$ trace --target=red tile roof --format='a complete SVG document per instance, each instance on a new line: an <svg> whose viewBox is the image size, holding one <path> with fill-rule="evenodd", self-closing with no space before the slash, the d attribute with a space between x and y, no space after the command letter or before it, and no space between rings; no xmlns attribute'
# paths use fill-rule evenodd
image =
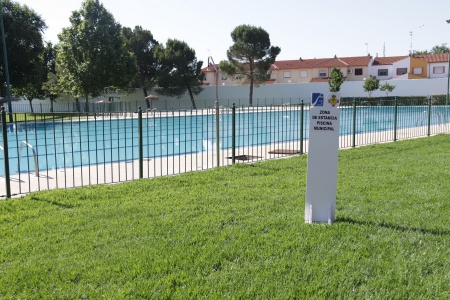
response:
<svg viewBox="0 0 450 300"><path fill-rule="evenodd" d="M336 58L332 59L330 59L316 64L316 65L312 66L315 68L323 68L340 67L347 67L348 65L346 62L340 59Z"/></svg>
<svg viewBox="0 0 450 300"><path fill-rule="evenodd" d="M205 73L208 72L215 72L215 69L213 65L212 64L208 66L203 68L202 69L201 71ZM216 68L219 69L219 65L217 64L216 63Z"/></svg>
<svg viewBox="0 0 450 300"><path fill-rule="evenodd" d="M321 68L344 67L368 66L373 57L369 56L358 56L356 57L324 58L304 59L300 58L299 60L286 60L276 61L270 66L269 70L283 70ZM449 58L449 54L447 52L442 54L433 54L415 55L414 57L425 60L429 63L440 62L448 62ZM396 62L406 58L409 56L393 56L391 57L375 57L373 63L374 66L379 65L391 65ZM203 73L211 72L215 72L214 66L210 65L202 69ZM217 63L215 67L219 68Z"/></svg>
<svg viewBox="0 0 450 300"><path fill-rule="evenodd" d="M373 57L369 56L360 56L358 57L348 57L338 58L341 60L345 61L345 62L349 67L360 66L368 66Z"/></svg>
<svg viewBox="0 0 450 300"><path fill-rule="evenodd" d="M374 60L373 65L391 65L396 62L404 59L408 57L409 56L394 56L392 57L376 57Z"/></svg>
<svg viewBox="0 0 450 300"><path fill-rule="evenodd" d="M307 59L291 60L277 61L272 64L269 70L278 70L299 69L322 68L342 67L361 66L368 66L372 58L373 57L367 56L362 56L360 57L324 58L314 59Z"/></svg>
<svg viewBox="0 0 450 300"><path fill-rule="evenodd" d="M430 54L418 55L414 55L414 57L419 58L424 60L428 63L449 62L449 53L443 53L441 54Z"/></svg>
<svg viewBox="0 0 450 300"><path fill-rule="evenodd" d="M305 59L295 60L291 60L275 61L268 70L277 70L282 69L280 70L297 69L304 69L313 68L316 64L325 62L326 61L330 59L328 58L324 58L320 59L311 59L303 60Z"/></svg>

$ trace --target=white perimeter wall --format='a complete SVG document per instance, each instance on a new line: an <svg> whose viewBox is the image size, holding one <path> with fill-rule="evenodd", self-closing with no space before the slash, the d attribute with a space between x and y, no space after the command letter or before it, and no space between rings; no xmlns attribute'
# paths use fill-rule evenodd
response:
<svg viewBox="0 0 450 300"><path fill-rule="evenodd" d="M266 101L273 98L276 104L288 103L290 98L295 99L303 99L305 103L309 103L312 92L319 92L325 94L329 93L329 87L327 82L322 83L283 84L260 85L258 88L254 88L253 98L255 103L256 99ZM427 96L443 94L447 94L447 78L440 78L436 79L398 80L380 81L380 86L387 82L396 86L394 90L389 96ZM239 86L218 86L219 99L229 99L234 100L239 99L248 103L249 89L249 85L243 85ZM340 91L341 97L367 97L368 93L363 90L363 81L348 81L343 84ZM194 98L197 100L214 100L216 88L207 86L201 94ZM379 97L386 96L385 92L378 90L372 93L372 97Z"/></svg>
<svg viewBox="0 0 450 300"><path fill-rule="evenodd" d="M303 99L305 103L309 103L312 92L328 93L328 83L278 84L261 85L254 88L253 101L253 105L269 105L271 104L278 105L286 103L299 103L299 99ZM427 96L443 94L447 94L447 78L437 78L433 79L399 80L380 81L380 85L386 82L396 86L395 90L388 96ZM239 85L235 86L218 86L219 102L221 106L230 106L235 102L237 106L248 105L249 91L249 85ZM160 110L183 109L189 109L193 106L187 94L179 98L175 98L160 96L158 100L152 101L152 106ZM342 97L366 97L369 95L362 89L363 81L350 81L343 84L340 92ZM194 97L198 108L213 107L216 97L216 86L207 86L202 93ZM139 105L145 110L146 106L142 90L137 90L136 92L114 101L125 102L133 102L133 107ZM29 111L29 101L19 101L13 103L18 104L24 109L12 109L15 110ZM386 93L378 90L372 93L372 97L379 97L386 96ZM41 104L49 104L49 100L34 100L33 103L37 107ZM74 106L66 104L74 101L61 100L57 103L64 103L63 107ZM151 90L148 94L155 93ZM83 103L84 99L79 101Z"/></svg>

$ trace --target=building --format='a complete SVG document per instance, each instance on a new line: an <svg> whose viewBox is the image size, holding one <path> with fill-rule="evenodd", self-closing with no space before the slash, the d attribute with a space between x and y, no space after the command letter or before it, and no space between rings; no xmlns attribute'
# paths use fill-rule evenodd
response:
<svg viewBox="0 0 450 300"><path fill-rule="evenodd" d="M383 80L388 80L392 79L399 80L425 79L432 78L444 78L448 77L449 56L448 52L443 54L428 54L387 57L374 57L370 56L322 58L275 61L269 69L270 79L263 84L278 84L301 83L323 82L328 80L333 67L339 68L343 73L347 81L363 81L371 75ZM246 84L245 78L242 78L238 75L232 77L221 74L220 69L217 80L219 85L239 85ZM208 66L202 70L205 74L204 85L208 85L212 86L216 85L215 70L214 66Z"/></svg>

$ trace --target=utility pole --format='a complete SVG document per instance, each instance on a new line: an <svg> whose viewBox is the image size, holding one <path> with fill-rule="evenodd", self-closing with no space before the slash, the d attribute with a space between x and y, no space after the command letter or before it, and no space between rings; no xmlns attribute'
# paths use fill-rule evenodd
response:
<svg viewBox="0 0 450 300"><path fill-rule="evenodd" d="M9 122L11 123L13 122L12 111L11 96L10 85L9 70L8 65L7 52L5 38L4 24L3 17L3 6L1 0L0 1L0 19L1 27L2 41L4 57L5 68L5 72L7 91L8 108Z"/></svg>

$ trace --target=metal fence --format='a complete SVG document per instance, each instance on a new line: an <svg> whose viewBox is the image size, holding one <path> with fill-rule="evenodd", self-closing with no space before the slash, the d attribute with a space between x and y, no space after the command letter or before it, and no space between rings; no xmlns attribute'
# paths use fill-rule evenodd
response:
<svg viewBox="0 0 450 300"><path fill-rule="evenodd" d="M0 159L0 197L8 197L43 190L122 182L143 178L151 178L241 163L257 161L307 153L309 125L309 106L298 99L296 103L287 103L283 105L240 107L235 106L193 110L161 111L156 110L117 112L95 110L87 113L50 113L12 114L13 122L9 122L9 116L3 109L1 114L2 140ZM434 105L429 98L415 101L348 99L341 102L340 149L449 132L449 107L444 105Z"/></svg>

